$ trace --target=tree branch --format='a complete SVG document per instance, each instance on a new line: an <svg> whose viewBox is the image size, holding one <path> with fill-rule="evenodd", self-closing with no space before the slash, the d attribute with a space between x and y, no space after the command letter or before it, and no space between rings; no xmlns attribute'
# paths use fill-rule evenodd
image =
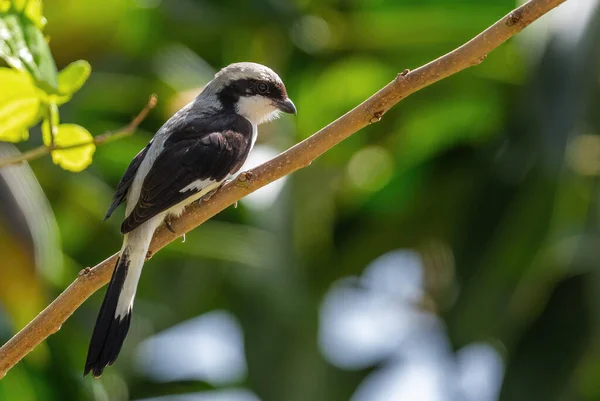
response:
<svg viewBox="0 0 600 401"><path fill-rule="evenodd" d="M24 153L0 159L0 168L20 163L26 161L37 159L56 150L67 150L91 144L99 145L129 136L133 134L141 122L145 119L148 114L157 104L157 97L153 93L150 97L146 105L128 125L116 131L107 132L97 136L91 141L62 147L52 144L49 146L41 146L28 151Z"/></svg>
<svg viewBox="0 0 600 401"><path fill-rule="evenodd" d="M385 112L404 98L421 89L471 66L479 64L488 53L543 15L566 0L531 0L513 11L471 40L453 51L411 72L406 70L368 99L346 114L308 138L268 162L240 175L222 188L208 201L189 206L181 217L170 223L177 234L172 233L163 226L158 229L150 246L149 256L168 244L250 193L284 176L309 165L314 160L340 142L366 126L380 120ZM12 367L47 337L56 332L70 315L93 293L109 281L116 259L114 254L93 268L83 270L72 284L40 314L0 349L0 379Z"/></svg>

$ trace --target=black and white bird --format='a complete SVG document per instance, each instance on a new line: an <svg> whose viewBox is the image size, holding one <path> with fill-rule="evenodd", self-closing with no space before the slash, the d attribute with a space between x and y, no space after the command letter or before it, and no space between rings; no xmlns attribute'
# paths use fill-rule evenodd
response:
<svg viewBox="0 0 600 401"><path fill-rule="evenodd" d="M126 216L121 226L124 238L119 257L99 313L89 347L84 375L91 371L96 378L101 375L105 367L116 360L129 328L133 303L138 282L153 233L170 216L181 214L185 206L214 190L241 168L256 141L258 125L275 118L282 112L296 114L296 110L280 77L269 68L259 64L245 62L232 64L219 71L194 100L176 113L162 126L144 149L135 157L122 177L105 218L106 220L121 203L126 202Z"/></svg>

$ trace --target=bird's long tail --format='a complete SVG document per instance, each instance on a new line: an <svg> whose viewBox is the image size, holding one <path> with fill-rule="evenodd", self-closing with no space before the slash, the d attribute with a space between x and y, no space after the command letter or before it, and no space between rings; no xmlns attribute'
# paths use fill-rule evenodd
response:
<svg viewBox="0 0 600 401"><path fill-rule="evenodd" d="M91 371L95 377L99 377L106 366L114 363L120 351L130 326L131 312L138 282L152 236L154 230L148 227L141 226L125 235L125 239L98 316L90 343L84 371L84 377Z"/></svg>

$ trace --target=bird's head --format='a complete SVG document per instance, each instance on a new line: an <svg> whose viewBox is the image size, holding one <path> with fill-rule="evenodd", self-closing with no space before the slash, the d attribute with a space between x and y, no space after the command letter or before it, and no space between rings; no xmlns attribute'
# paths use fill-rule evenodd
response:
<svg viewBox="0 0 600 401"><path fill-rule="evenodd" d="M218 98L224 108L232 108L240 115L246 118L253 123L257 124L277 118L280 112L296 114L295 104L289 99L285 86L280 78L274 71L267 67L256 63L243 62L229 65L218 72L210 84L212 91Z"/></svg>

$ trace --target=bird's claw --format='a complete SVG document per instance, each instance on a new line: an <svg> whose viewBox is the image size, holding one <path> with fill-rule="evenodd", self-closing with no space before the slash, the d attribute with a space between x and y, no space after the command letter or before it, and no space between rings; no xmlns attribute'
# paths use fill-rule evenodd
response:
<svg viewBox="0 0 600 401"><path fill-rule="evenodd" d="M205 201L205 202L210 200L212 196L218 192L221 187L222 186L220 186L215 189L210 191L203 196L200 201Z"/></svg>
<svg viewBox="0 0 600 401"><path fill-rule="evenodd" d="M168 220L165 220L165 225L166 227L171 233L176 234L176 233L172 227L170 223L170 220L166 219Z"/></svg>
<svg viewBox="0 0 600 401"><path fill-rule="evenodd" d="M225 185L232 181L232 179L226 179L216 188L215 189L210 191L206 194L199 200L199 204L200 203L203 201L209 201L211 198L213 196Z"/></svg>

